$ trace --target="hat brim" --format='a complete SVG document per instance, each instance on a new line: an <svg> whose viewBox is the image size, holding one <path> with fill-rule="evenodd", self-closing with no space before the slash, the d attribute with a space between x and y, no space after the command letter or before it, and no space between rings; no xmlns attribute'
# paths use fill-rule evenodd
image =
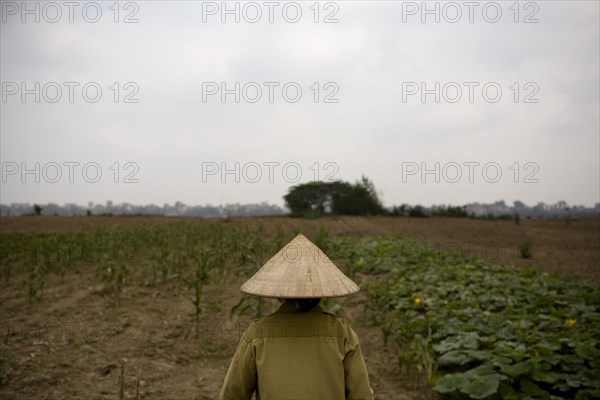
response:
<svg viewBox="0 0 600 400"><path fill-rule="evenodd" d="M333 298L347 296L359 292L359 286L346 276L320 249L304 236L299 234L268 261L247 281L240 288L242 292L254 296L274 298Z"/></svg>

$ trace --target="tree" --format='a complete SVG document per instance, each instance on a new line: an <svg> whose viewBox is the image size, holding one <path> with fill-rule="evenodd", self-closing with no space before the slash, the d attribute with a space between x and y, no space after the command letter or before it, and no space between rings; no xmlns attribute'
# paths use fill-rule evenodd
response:
<svg viewBox="0 0 600 400"><path fill-rule="evenodd" d="M333 213L341 215L379 215L385 212L383 207L378 197L373 183L367 178L363 176L361 180L352 185L348 183L342 183L336 187L333 193Z"/></svg>
<svg viewBox="0 0 600 400"><path fill-rule="evenodd" d="M466 206L453 206L447 205L449 206L442 206L433 210L432 215L438 217L464 218L468 217L468 214L466 210Z"/></svg>
<svg viewBox="0 0 600 400"><path fill-rule="evenodd" d="M284 198L287 207L291 210L293 215L297 215L301 216L331 214L338 215L376 215L386 213L377 196L374 184L367 178L363 176L361 180L354 184L342 181L326 182L310 182L292 187L289 192Z"/></svg>
<svg viewBox="0 0 600 400"><path fill-rule="evenodd" d="M283 197L287 207L292 211L292 214L301 215L308 213L324 214L331 201L331 189L325 182L309 182L309 183L298 185L291 188L288 194Z"/></svg>
<svg viewBox="0 0 600 400"><path fill-rule="evenodd" d="M399 206L393 206L391 210L390 215L395 216L403 217L407 216L410 205L404 203Z"/></svg>
<svg viewBox="0 0 600 400"><path fill-rule="evenodd" d="M41 216L42 208L40 205L37 204L33 204L35 205L33 206L35 214L39 216L40 214Z"/></svg>
<svg viewBox="0 0 600 400"><path fill-rule="evenodd" d="M424 218L429 216L425 213L425 211L424 207L420 205L417 205L409 209L408 214L409 217L415 217Z"/></svg>

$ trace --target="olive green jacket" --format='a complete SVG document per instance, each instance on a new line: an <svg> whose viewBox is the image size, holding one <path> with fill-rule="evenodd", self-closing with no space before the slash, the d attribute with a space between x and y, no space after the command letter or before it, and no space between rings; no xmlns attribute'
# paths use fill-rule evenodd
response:
<svg viewBox="0 0 600 400"><path fill-rule="evenodd" d="M370 387L367 371L356 334L346 321L326 312L319 305L306 313L294 313L293 304L284 303L274 314L254 321L247 329L240 341L221 390L220 399L227 400L249 400L256 391L256 400L331 400L344 399L367 400L373 399L373 393Z"/></svg>

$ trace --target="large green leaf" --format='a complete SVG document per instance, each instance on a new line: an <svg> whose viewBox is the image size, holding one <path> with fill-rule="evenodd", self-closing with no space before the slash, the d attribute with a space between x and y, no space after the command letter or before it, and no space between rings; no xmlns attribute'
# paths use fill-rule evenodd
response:
<svg viewBox="0 0 600 400"><path fill-rule="evenodd" d="M473 376L484 376L493 374L495 371L495 367L492 365L488 364L484 364L477 367L471 369L465 372L465 374Z"/></svg>
<svg viewBox="0 0 600 400"><path fill-rule="evenodd" d="M449 393L457 390L469 382L469 378L464 374L460 373L454 374L449 374L442 377L437 380L435 385L433 389L441 393Z"/></svg>
<svg viewBox="0 0 600 400"><path fill-rule="evenodd" d="M504 365L509 365L512 363L512 359L508 357L498 355L494 353L493 354L488 361L493 365L499 367L506 366Z"/></svg>
<svg viewBox="0 0 600 400"><path fill-rule="evenodd" d="M499 386L498 392L503 400L521 400L518 394L513 387L512 387L508 384L504 382L501 382Z"/></svg>
<svg viewBox="0 0 600 400"><path fill-rule="evenodd" d="M542 395L546 392L540 388L540 387L531 381L527 379L522 379L520 383L520 387L522 392L530 396L536 397Z"/></svg>
<svg viewBox="0 0 600 400"><path fill-rule="evenodd" d="M444 354L437 359L437 364L440 366L463 365L473 360L472 358L466 355L463 351L459 350L454 350Z"/></svg>
<svg viewBox="0 0 600 400"><path fill-rule="evenodd" d="M543 371L539 369L534 369L531 374L531 376L534 380L539 382L550 383L550 384L554 383L558 380L560 376L558 373L552 372Z"/></svg>
<svg viewBox="0 0 600 400"><path fill-rule="evenodd" d="M561 358L559 355L555 354L549 354L547 355L543 355L539 358L542 360L552 365L556 365L560 363L561 359Z"/></svg>
<svg viewBox="0 0 600 400"><path fill-rule="evenodd" d="M460 346L460 342L454 339L455 338L449 338L451 339L446 339L439 343L440 344L435 344L432 346L435 351L439 353L446 353L452 350L457 350Z"/></svg>
<svg viewBox="0 0 600 400"><path fill-rule="evenodd" d="M471 358L481 361L485 361L488 360L492 357L492 353L490 351L484 350L468 350L464 352Z"/></svg>
<svg viewBox="0 0 600 400"><path fill-rule="evenodd" d="M497 374L493 374L484 377L476 378L461 387L461 392L467 394L474 399L482 399L487 397L497 392L498 390L499 384L503 377Z"/></svg>
<svg viewBox="0 0 600 400"><path fill-rule="evenodd" d="M582 343L575 346L575 350L577 355L582 358L590 360L594 359L599 357L600 351L591 343Z"/></svg>
<svg viewBox="0 0 600 400"><path fill-rule="evenodd" d="M501 372L506 375L514 378L518 376L528 374L531 368L527 362L521 362L510 365L501 366Z"/></svg>

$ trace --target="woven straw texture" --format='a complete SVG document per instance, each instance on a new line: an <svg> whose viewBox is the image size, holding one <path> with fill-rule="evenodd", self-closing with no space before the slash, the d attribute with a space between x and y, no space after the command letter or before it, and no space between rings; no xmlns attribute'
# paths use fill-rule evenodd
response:
<svg viewBox="0 0 600 400"><path fill-rule="evenodd" d="M259 271L240 287L243 292L255 296L279 298L325 298L346 296L358 292L359 288L355 283L343 274L321 250L303 235L299 234L266 263Z"/></svg>

